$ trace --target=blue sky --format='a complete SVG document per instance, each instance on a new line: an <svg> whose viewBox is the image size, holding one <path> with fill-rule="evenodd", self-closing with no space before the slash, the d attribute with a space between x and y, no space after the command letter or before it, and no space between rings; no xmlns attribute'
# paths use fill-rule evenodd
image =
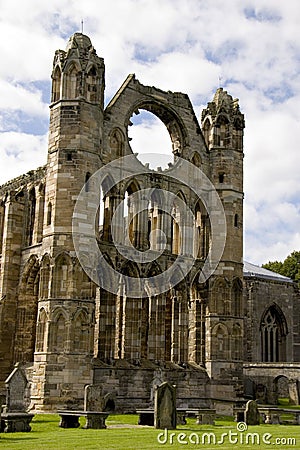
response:
<svg viewBox="0 0 300 450"><path fill-rule="evenodd" d="M234 97L239 98L241 110L246 115L245 141L245 259L258 264L273 260L283 260L291 251L300 249L300 181L299 172L300 152L299 148L300 134L300 9L298 0L233 0L226 2L219 0L84 0L54 0L47 2L36 0L0 0L0 58L0 184L46 162L51 70L55 49L65 49L69 35L81 30L81 20L84 19L84 32L89 35L98 54L106 59L106 102L112 97L129 73L135 73L140 82L168 90L184 92L189 95L198 118L220 84ZM169 149L168 137L161 123L146 117L130 129L134 151L153 151L153 142L156 148ZM152 148L146 147L150 140Z"/></svg>

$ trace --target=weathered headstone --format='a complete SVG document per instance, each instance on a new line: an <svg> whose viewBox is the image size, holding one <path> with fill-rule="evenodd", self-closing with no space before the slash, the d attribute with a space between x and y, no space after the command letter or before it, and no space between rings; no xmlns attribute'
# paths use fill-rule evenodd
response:
<svg viewBox="0 0 300 450"><path fill-rule="evenodd" d="M104 407L104 400L102 392L102 386L100 385L86 385L85 387L84 402L84 410L87 411L103 411Z"/></svg>
<svg viewBox="0 0 300 450"><path fill-rule="evenodd" d="M17 364L14 369L5 382L7 391L6 394L6 399L5 412L14 412L25 411L25 393L26 387L28 383L27 379L22 369Z"/></svg>
<svg viewBox="0 0 300 450"><path fill-rule="evenodd" d="M26 413L26 406L25 395L28 382L24 372L18 362L14 369L5 382L6 386L6 403L3 408L2 421L5 425L4 432L15 432L19 431L22 432L31 430L30 423L34 415Z"/></svg>
<svg viewBox="0 0 300 450"><path fill-rule="evenodd" d="M260 423L260 415L259 413L257 404L255 400L250 400L246 403L245 416L245 421L247 425L259 425Z"/></svg>
<svg viewBox="0 0 300 450"><path fill-rule="evenodd" d="M176 429L176 387L167 382L165 382L156 387L154 401L154 424L155 428L160 429Z"/></svg>
<svg viewBox="0 0 300 450"><path fill-rule="evenodd" d="M299 383L297 379L290 379L288 382L288 393L289 399L291 404L298 405L299 405Z"/></svg>
<svg viewBox="0 0 300 450"><path fill-rule="evenodd" d="M84 411L96 411L100 412L105 411L111 411L115 409L115 397L113 393L106 393L104 396L103 392L102 385L85 385L84 402Z"/></svg>

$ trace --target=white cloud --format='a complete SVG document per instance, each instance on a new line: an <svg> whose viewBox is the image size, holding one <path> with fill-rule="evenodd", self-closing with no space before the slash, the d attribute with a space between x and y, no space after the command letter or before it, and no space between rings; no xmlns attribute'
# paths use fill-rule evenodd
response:
<svg viewBox="0 0 300 450"><path fill-rule="evenodd" d="M36 89L29 86L25 87L11 82L0 79L0 88L1 110L7 111L8 110L18 110L33 116L39 115L47 119L48 115L48 106L42 102L42 92Z"/></svg>
<svg viewBox="0 0 300 450"><path fill-rule="evenodd" d="M36 81L50 84L50 76L54 51L59 48L65 48L68 36L80 29L80 22L84 18L84 32L90 36L99 56L104 56L106 67L106 96L109 100L129 73L135 72L141 83L154 85L162 89L185 92L191 97L198 118L202 108L212 97L222 76L222 84L229 93L238 98L246 120L245 139L245 198L246 258L256 263L262 263L270 259L283 259L290 251L300 248L299 236L300 182L298 173L300 159L298 145L300 138L300 69L300 14L299 1L265 0L232 0L226 3L222 0L151 0L84 0L54 0L47 2L36 1L0 0L0 22L2 37L0 44L0 131L0 153L1 159L0 182L43 164L46 158L46 140L44 132L48 122L48 107L41 88L31 83ZM142 135L159 145L160 130L157 124L150 128L146 123L137 127L135 139L142 147ZM38 135L38 130L28 131L20 118L24 114L35 118L37 128L39 121L45 124Z"/></svg>
<svg viewBox="0 0 300 450"><path fill-rule="evenodd" d="M21 175L46 163L47 143L47 136L36 136L28 134L12 132L7 132L5 133L0 133L0 159L1 163L0 178L0 184L2 184L17 176Z"/></svg>

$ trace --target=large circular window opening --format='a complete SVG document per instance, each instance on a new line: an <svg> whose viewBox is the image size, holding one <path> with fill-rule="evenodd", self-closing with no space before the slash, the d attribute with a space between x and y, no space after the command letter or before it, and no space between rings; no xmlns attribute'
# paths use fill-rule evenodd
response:
<svg viewBox="0 0 300 450"><path fill-rule="evenodd" d="M130 120L132 125L128 127L128 136L130 140L130 145L133 153L137 154L137 157L144 165L149 164L149 168L153 170L168 169L174 162L174 157L172 143L169 133L164 123L154 114L142 109L133 114Z"/></svg>

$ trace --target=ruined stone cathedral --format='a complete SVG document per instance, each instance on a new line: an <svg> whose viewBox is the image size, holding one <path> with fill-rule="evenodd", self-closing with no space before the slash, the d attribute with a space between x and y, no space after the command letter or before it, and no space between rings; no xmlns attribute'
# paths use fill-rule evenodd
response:
<svg viewBox="0 0 300 450"><path fill-rule="evenodd" d="M292 402L299 403L300 349L299 293L291 280L243 261L243 135L245 123L237 100L219 87L198 121L187 94L162 90L141 84L134 75L129 75L108 105L104 108L105 70L103 58L98 57L89 37L77 32L70 38L65 51L56 51L53 63L48 155L45 166L12 180L0 187L0 379L2 396L4 392L4 382L18 361L24 366L30 385L31 408L36 411L54 411L58 408L82 408L84 388L87 384L102 384L103 392L113 395L115 411L131 411L152 405L154 385L168 381L177 385L177 403L179 407L213 406L224 410L244 398L257 398L264 402L276 402L283 385ZM107 285L97 283L82 263L75 248L73 232L74 209L80 193L91 190L94 174L114 161L130 156L135 160L133 171L117 181L108 175L99 187L99 202L94 225L95 243L107 265L123 276L122 283L116 278L106 279ZM139 162L132 152L128 135L131 116L145 110L157 116L168 129L175 159L167 170L153 170ZM204 174L218 194L224 216L223 233L213 233L212 222L223 221L209 212L208 207L187 184L182 183L178 174L184 171L184 161ZM126 279L146 280L165 273L176 262L176 268L169 280L169 288L158 293L145 289L139 297ZM201 275L215 243L221 234L225 236L224 246L212 273L205 280ZM118 211L123 221L125 233L119 230L114 237L111 224ZM133 260L130 255L134 250L154 256L148 260ZM142 198L147 207L138 210L136 200L141 192L147 192ZM183 276L176 278L192 259L193 263ZM88 216L88 207L83 205L79 217ZM190 184L197 184L197 177L191 169ZM163 195L167 191L172 194L165 207ZM193 215L184 213L183 203Z"/></svg>

